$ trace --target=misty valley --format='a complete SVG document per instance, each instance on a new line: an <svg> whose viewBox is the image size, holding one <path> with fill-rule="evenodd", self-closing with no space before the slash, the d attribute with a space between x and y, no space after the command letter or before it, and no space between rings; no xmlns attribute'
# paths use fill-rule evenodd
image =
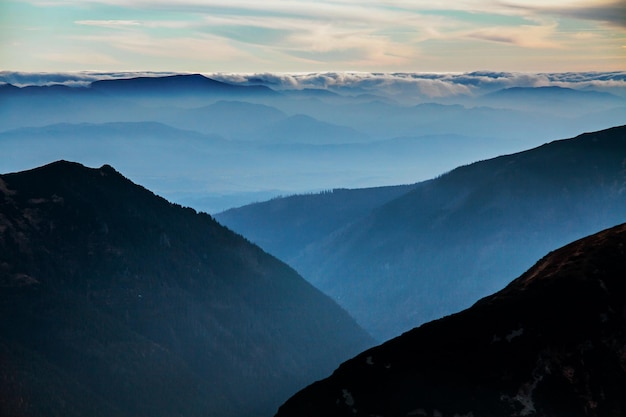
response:
<svg viewBox="0 0 626 417"><path fill-rule="evenodd" d="M0 416L216 416L220 417L445 416L620 416L626 411L626 72L520 74L496 72L435 74L383 73L231 74L122 73L32 74L0 71Z"/></svg>

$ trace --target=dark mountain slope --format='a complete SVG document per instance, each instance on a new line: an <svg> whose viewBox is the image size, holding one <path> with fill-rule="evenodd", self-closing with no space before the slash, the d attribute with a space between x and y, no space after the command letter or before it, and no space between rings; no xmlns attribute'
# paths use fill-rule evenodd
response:
<svg viewBox="0 0 626 417"><path fill-rule="evenodd" d="M395 186L355 189L336 189L318 194L300 195L273 199L265 202L253 204L219 213L215 217L219 222L244 235L253 242L279 258L288 261L299 254L310 244L326 237L335 231L368 215L374 209L413 189L412 185Z"/></svg>
<svg viewBox="0 0 626 417"><path fill-rule="evenodd" d="M502 287L509 279L525 270L542 254L575 239L626 220L626 168L626 125L603 131L585 134L570 140L556 141L528 151L484 161L456 169L436 179L418 184L414 190L391 202L327 240L309 247L306 254L293 263L296 269L319 288L336 299L373 334L383 340L417 325L468 306L473 301Z"/></svg>
<svg viewBox="0 0 626 417"><path fill-rule="evenodd" d="M231 209L215 214L217 220L288 263L301 255L308 245L325 238L342 228L370 214L372 210L414 189L416 184L348 189L342 188L320 193L283 197ZM347 169L362 169L366 165L370 174L378 167L409 177L409 172L416 176L429 177L428 172L445 172L452 168L482 159L487 155L496 156L516 151L519 144L509 141L484 138L473 138L453 135L420 137L406 137L363 144L344 144L339 146L277 145L274 150L283 154L285 159L297 160L299 152L306 152L307 157L316 162L321 172L325 166L343 166ZM350 159L361 162L361 167L349 163Z"/></svg>
<svg viewBox="0 0 626 417"><path fill-rule="evenodd" d="M371 344L369 337L335 304L304 281L293 270L215 222L210 216L171 204L127 180L108 165L95 170L65 161L33 170L0 176L0 416L50 415L67 416L244 416L267 415L294 391L329 372L337 363Z"/></svg>
<svg viewBox="0 0 626 417"><path fill-rule="evenodd" d="M626 225L621 225L575 242L549 254L500 292L481 300L468 310L424 325L363 353L340 366L329 378L313 384L290 399L279 410L277 417L402 416L548 416L552 417L603 416L622 416L626 414L626 267Z"/></svg>

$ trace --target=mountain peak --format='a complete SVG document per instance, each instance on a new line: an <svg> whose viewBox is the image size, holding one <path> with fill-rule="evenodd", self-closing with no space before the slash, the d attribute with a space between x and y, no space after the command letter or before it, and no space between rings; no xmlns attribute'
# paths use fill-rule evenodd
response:
<svg viewBox="0 0 626 417"><path fill-rule="evenodd" d="M343 310L299 276L294 270L214 221L210 216L172 204L125 178L110 165L93 168L62 160L32 170L0 175L0 414L16 416L57 414L67 416L187 416L214 415L233 417L270 414L289 394L333 369L340 361L371 345L371 339ZM326 339L329 332L336 336L331 344Z"/></svg>

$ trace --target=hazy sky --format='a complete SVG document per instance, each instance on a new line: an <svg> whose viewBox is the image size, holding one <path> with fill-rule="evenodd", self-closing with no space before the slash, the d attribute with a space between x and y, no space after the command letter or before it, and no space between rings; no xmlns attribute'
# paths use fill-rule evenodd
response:
<svg viewBox="0 0 626 417"><path fill-rule="evenodd" d="M0 0L0 69L28 71L132 70L203 72L241 72L264 71L289 72L312 71L455 71L490 70L525 71L605 71L626 69L626 1L526 0L459 0L452 2L435 2L423 0L373 1L361 0L140 0Z"/></svg>

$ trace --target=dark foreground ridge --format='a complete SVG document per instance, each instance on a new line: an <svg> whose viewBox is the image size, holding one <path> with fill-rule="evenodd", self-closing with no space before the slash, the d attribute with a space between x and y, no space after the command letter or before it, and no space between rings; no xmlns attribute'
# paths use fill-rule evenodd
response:
<svg viewBox="0 0 626 417"><path fill-rule="evenodd" d="M626 223L572 243L549 254L500 292L481 300L465 311L424 325L363 353L342 365L329 378L313 384L290 399L279 410L277 417L390 416L470 416L475 417L504 416L626 416L626 268Z"/></svg>
<svg viewBox="0 0 626 417"><path fill-rule="evenodd" d="M58 162L34 170L0 176L0 416L134 416L270 416L286 397L333 370L340 362L372 345L369 338L340 308L285 265L205 215L170 203L126 179L108 165L94 170L70 162Z"/></svg>

